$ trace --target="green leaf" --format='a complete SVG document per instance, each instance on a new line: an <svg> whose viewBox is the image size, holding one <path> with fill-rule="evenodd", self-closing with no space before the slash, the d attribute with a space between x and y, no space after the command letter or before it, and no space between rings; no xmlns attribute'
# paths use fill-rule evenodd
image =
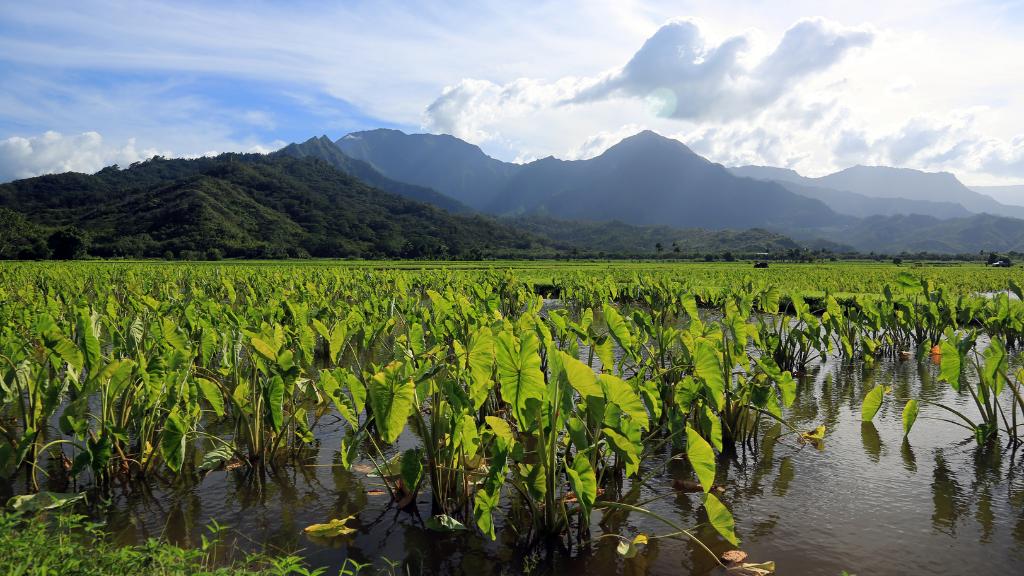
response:
<svg viewBox="0 0 1024 576"><path fill-rule="evenodd" d="M218 417L223 417L225 413L224 402L223 396L217 384L205 378L197 378L196 381L199 388L205 399L211 406Z"/></svg>
<svg viewBox="0 0 1024 576"><path fill-rule="evenodd" d="M201 472L216 470L234 457L235 452L233 446L229 444L224 444L218 448L210 451L204 454L202 461L197 470Z"/></svg>
<svg viewBox="0 0 1024 576"><path fill-rule="evenodd" d="M470 398L474 406L474 410L479 410L487 398L492 386L492 376L495 360L495 340L489 327L483 327L472 335L466 348L467 362L470 373Z"/></svg>
<svg viewBox="0 0 1024 576"><path fill-rule="evenodd" d="M422 477L423 467L423 454L420 448L406 450L402 454L400 464L400 476L407 492L414 493L418 486Z"/></svg>
<svg viewBox="0 0 1024 576"><path fill-rule="evenodd" d="M955 391L959 392L960 386L961 363L962 361L958 347L948 339L942 341L940 346L941 352L940 374L938 379L949 383Z"/></svg>
<svg viewBox="0 0 1024 576"><path fill-rule="evenodd" d="M574 390L579 393L581 397L585 398L589 396L602 397L604 393L602 388L597 381L597 377L592 369L584 363L563 351L559 351L563 368L569 383Z"/></svg>
<svg viewBox="0 0 1024 576"><path fill-rule="evenodd" d="M725 382L720 358L717 349L711 341L702 338L697 341L695 364L695 374L703 380L710 393L711 398L717 410L721 410L725 402Z"/></svg>
<svg viewBox="0 0 1024 576"><path fill-rule="evenodd" d="M601 374L597 378L601 385L606 399L609 404L617 406L620 410L628 415L638 425L643 429L649 428L648 414L642 400L630 384L615 376L608 374Z"/></svg>
<svg viewBox="0 0 1024 576"><path fill-rule="evenodd" d="M910 399L905 406L902 415L902 420L904 435L907 436L911 430L917 418L919 411L918 401L915 399Z"/></svg>
<svg viewBox="0 0 1024 576"><path fill-rule="evenodd" d="M687 439L687 456L698 477L704 492L709 492L713 486L716 473L716 462L714 453L710 444L691 427L687 425L686 429Z"/></svg>
<svg viewBox="0 0 1024 576"><path fill-rule="evenodd" d="M399 437L414 409L415 395L415 385L411 378L404 377L404 365L399 361L395 361L369 379L367 388L369 399L378 431L385 442L392 443Z"/></svg>
<svg viewBox="0 0 1024 576"><path fill-rule="evenodd" d="M254 349L269 360L277 362L277 347L270 344L261 338L253 336L250 341Z"/></svg>
<svg viewBox="0 0 1024 576"><path fill-rule="evenodd" d="M492 490L482 489L477 489L474 499L474 515L477 525L484 534L489 536L492 541L496 539L493 521L493 512L498 508L500 497L500 490L496 488Z"/></svg>
<svg viewBox="0 0 1024 576"><path fill-rule="evenodd" d="M611 335L623 350L630 355L635 355L634 345L634 339L625 321L613 305L605 302L603 309L605 320ZM606 368L610 369L612 367L608 366Z"/></svg>
<svg viewBox="0 0 1024 576"><path fill-rule="evenodd" d="M862 422L871 422L881 406L886 387L882 385L876 385L865 397L862 403Z"/></svg>
<svg viewBox="0 0 1024 576"><path fill-rule="evenodd" d="M35 494L14 496L8 500L7 506L17 512L26 513L36 512L55 509L67 506L85 500L86 496L86 492L76 493L59 493L42 491Z"/></svg>
<svg viewBox="0 0 1024 576"><path fill-rule="evenodd" d="M176 409L171 411L165 421L159 444L160 453L168 467L175 473L179 472L183 464L186 445L186 427Z"/></svg>
<svg viewBox="0 0 1024 576"><path fill-rule="evenodd" d="M428 529L441 532L448 532L463 531L467 529L461 522L445 514L433 516L426 521L425 525Z"/></svg>
<svg viewBox="0 0 1024 576"><path fill-rule="evenodd" d="M82 341L82 350L84 353L84 361L85 367L92 373L98 369L101 359L100 343L95 332L92 320L87 310L79 310L77 320L77 331Z"/></svg>
<svg viewBox="0 0 1024 576"><path fill-rule="evenodd" d="M565 469L570 481L572 488L576 495L582 509L585 521L589 522L590 515L597 495L597 485L596 474L588 459L582 454L577 453L571 466L566 465Z"/></svg>
<svg viewBox="0 0 1024 576"><path fill-rule="evenodd" d="M496 353L501 397L511 405L513 416L522 429L531 429L541 401L545 398L546 389L539 351L539 340L533 331L524 330L518 339L509 331L502 332L497 339Z"/></svg>
<svg viewBox="0 0 1024 576"><path fill-rule="evenodd" d="M285 385L283 379L279 376L274 376L267 384L265 400L272 428L276 431L280 431L283 425L283 410L285 391Z"/></svg>
<svg viewBox="0 0 1024 576"><path fill-rule="evenodd" d="M625 462L625 472L627 476L633 476L639 469L639 453L642 448L637 446L626 437L616 431L609 428L603 428L602 433L618 456Z"/></svg>
<svg viewBox="0 0 1024 576"><path fill-rule="evenodd" d="M735 524L733 516L727 508L712 493L705 494L704 506L708 516L710 524L729 542L735 546L739 546L739 541L735 533Z"/></svg>

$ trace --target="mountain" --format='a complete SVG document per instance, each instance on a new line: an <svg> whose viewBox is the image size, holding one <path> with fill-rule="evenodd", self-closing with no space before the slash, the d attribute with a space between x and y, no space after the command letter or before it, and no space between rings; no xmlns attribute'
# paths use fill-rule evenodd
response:
<svg viewBox="0 0 1024 576"><path fill-rule="evenodd" d="M518 216L502 220L519 230L550 239L556 248L593 255L600 253L608 255L656 255L658 243L666 254L673 253L676 246L683 255L731 252L736 255L751 255L762 252L783 253L792 249L799 249L801 245L786 236L761 229L735 230L708 230L700 228L679 229L666 226L636 226L617 221L599 222L567 221L535 216Z"/></svg>
<svg viewBox="0 0 1024 576"><path fill-rule="evenodd" d="M1003 186L970 186L971 190L984 195L989 196L1002 203L1014 206L1020 206L1024 205L1024 185L1007 185Z"/></svg>
<svg viewBox="0 0 1024 576"><path fill-rule="evenodd" d="M215 157L168 160L157 157L122 170L112 166L92 175L72 173L36 177L0 185L0 207L16 212L30 224L49 231L72 226L85 231L92 239L91 254L99 256L160 256L169 251L179 256L199 256L216 251L228 256L251 257L315 256L320 257L475 257L549 252L545 242L485 217L453 215L431 206L376 189L320 160L285 155L225 154Z"/></svg>
<svg viewBox="0 0 1024 576"><path fill-rule="evenodd" d="M803 196L820 200L838 213L861 217L880 215L919 214L942 218L967 217L973 213L956 202L940 202L928 200L916 200L900 197L874 197L856 192L829 187L819 178L807 178L790 169L786 169L762 166L742 166L728 169L735 175L778 182L791 191Z"/></svg>
<svg viewBox="0 0 1024 576"><path fill-rule="evenodd" d="M762 227L778 229L811 224L836 225L846 220L819 201L798 196L776 183L736 177L723 167L696 154L679 141L645 131L625 139L593 159L566 161L549 158L526 164L510 179L503 192L491 205L489 211L498 214L534 213L565 219L598 221L617 220L636 225L661 225L715 229Z"/></svg>
<svg viewBox="0 0 1024 576"><path fill-rule="evenodd" d="M992 198L971 190L963 184L952 174L946 172L930 173L910 169L879 166L862 166L858 165L823 177L813 179L818 185L828 188L858 193L866 196L878 198L905 198L909 200L951 202L959 204L971 212L1024 218L1024 207L1010 206L998 202Z"/></svg>
<svg viewBox="0 0 1024 576"><path fill-rule="evenodd" d="M941 219L921 215L875 216L859 220L854 224L835 231L829 235L830 240L854 246L862 252L873 251L879 253L917 252L970 254L982 251L1009 252L1024 252L1024 220L983 214L963 218Z"/></svg>
<svg viewBox="0 0 1024 576"><path fill-rule="evenodd" d="M349 157L335 143L325 136L311 138L303 143L292 143L279 150L274 154L299 158L318 158L373 187L417 201L428 203L453 213L471 212L465 204L429 188L390 179L382 174L366 162Z"/></svg>
<svg viewBox="0 0 1024 576"><path fill-rule="evenodd" d="M336 141L337 146L351 158L364 161L389 178L431 188L478 210L486 208L503 189L509 178L519 170L519 165L503 162L487 156L480 148L449 135L407 134L397 130L377 129L349 134Z"/></svg>

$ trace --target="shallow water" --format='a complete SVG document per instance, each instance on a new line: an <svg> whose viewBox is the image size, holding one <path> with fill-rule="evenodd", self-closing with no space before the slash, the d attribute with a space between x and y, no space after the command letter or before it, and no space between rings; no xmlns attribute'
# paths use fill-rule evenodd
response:
<svg viewBox="0 0 1024 576"><path fill-rule="evenodd" d="M925 405L908 442L903 440L900 405L887 400L872 425L859 422L862 395L877 383L891 384L895 395L945 401L971 414L970 397L957 397L946 384L933 380L937 369L928 362L881 361L873 368L831 359L802 380L797 399L786 415L801 430L827 425L824 449L799 444L793 435L762 434L756 451L744 450L719 465L719 482L727 487L721 498L733 511L742 545L752 561L775 560L781 574L839 574L843 569L858 574L928 573L932 574L1015 573L1024 559L1024 472L1018 455L1000 446L980 450L961 428L927 417L942 415ZM314 564L339 568L346 558L383 565L383 557L405 564L412 573L471 573L712 574L714 563L693 543L671 539L656 540L631 560L619 558L614 538L598 539L603 534L664 534L671 530L646 516L614 514L604 519L595 512L591 543L567 552L524 554L506 529L493 544L475 532L447 535L426 530L421 522L430 516L429 494L420 494L419 517L388 507L388 496L367 494L378 485L363 465L348 473L333 465L343 428L328 416L318 426L319 448L309 466L285 468L257 486L240 471L214 471L198 482L161 485L120 493L99 513L119 542L128 543L162 535L180 544L195 544L211 519L231 527L239 548L296 551ZM703 521L699 496L673 493L672 478L694 478L685 461L669 461L667 454L644 462L646 470L662 469L647 485L625 491L634 503L654 499L646 507L687 527ZM313 541L302 533L304 526L359 513L358 534L331 542ZM717 553L732 548L709 529L696 532ZM396 450L418 442L407 431Z"/></svg>
<svg viewBox="0 0 1024 576"><path fill-rule="evenodd" d="M860 363L828 359L801 379L796 403L785 411L787 419L801 431L826 425L824 445L820 450L765 424L756 444L720 461L718 482L726 487L720 498L733 512L742 547L754 562L775 560L780 574L904 574L1018 573L1024 554L1024 449L1016 453L1000 445L979 449L964 429L932 418L946 415L922 403L921 414L907 441L902 436L901 403L887 398L874 423L860 423L860 403L875 384L892 385L893 396L943 402L974 417L973 402L935 379L939 368L927 360L879 360L872 369ZM159 535L184 545L196 545L211 520L230 527L231 549L297 552L313 565L338 569L348 558L385 567L386 559L402 564L401 573L514 574L716 574L716 563L696 544L680 539L655 539L630 560L616 554L617 539L601 535L665 534L673 530L655 520L636 514L594 514L590 542L562 551L524 551L499 513L496 543L474 531L441 535L422 526L430 514L430 494L420 493L417 515L395 510L385 493L373 494L382 487L365 461L345 472L336 463L344 425L329 413L314 428L319 443L302 466L288 466L256 483L241 470L212 472L196 482L182 479L114 490L114 498L94 511L120 543L134 543ZM642 486L626 486L623 498L688 527L705 521L699 495L675 493L672 479L696 479L685 460L673 460L668 450L642 463L654 476ZM358 513L357 534L332 541L312 540L303 533L303 527ZM695 532L717 554L733 548L709 527ZM420 444L407 430L388 455Z"/></svg>

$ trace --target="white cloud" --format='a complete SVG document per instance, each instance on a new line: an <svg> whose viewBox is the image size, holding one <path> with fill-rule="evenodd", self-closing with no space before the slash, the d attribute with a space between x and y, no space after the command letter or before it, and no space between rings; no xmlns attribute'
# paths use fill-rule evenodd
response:
<svg viewBox="0 0 1024 576"><path fill-rule="evenodd" d="M89 132L66 136L56 132L51 131L35 137L11 137L0 141L0 181L24 178L50 173L75 172L93 173L112 164L124 166L160 154L156 149L138 149L133 138L120 145L106 143L98 132Z"/></svg>
<svg viewBox="0 0 1024 576"><path fill-rule="evenodd" d="M818 19L799 21L786 32L774 50L752 68L745 67L740 60L750 44L745 36L732 37L717 45L709 45L696 22L689 20L671 22L663 26L648 40L625 66L577 94L573 101L586 102L618 95L646 98L656 101L659 115L679 119L735 118L756 113L796 87L797 81L835 65L850 49L869 45L874 35L866 29L849 29Z"/></svg>

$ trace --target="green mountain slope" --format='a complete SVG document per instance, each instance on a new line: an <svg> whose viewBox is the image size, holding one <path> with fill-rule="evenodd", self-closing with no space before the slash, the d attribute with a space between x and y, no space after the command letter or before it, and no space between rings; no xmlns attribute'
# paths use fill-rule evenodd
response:
<svg viewBox="0 0 1024 576"><path fill-rule="evenodd" d="M217 157L186 160L153 159L122 170L112 167L91 176L72 173L38 177L0 185L0 206L16 211L34 225L51 230L74 225L92 236L92 254L100 256L161 256L167 251L177 254L218 250L228 256L251 257L282 256L363 257L423 257L509 255L546 250L545 243L486 217L453 215L434 207L378 190L318 159L252 155L226 154Z"/></svg>

